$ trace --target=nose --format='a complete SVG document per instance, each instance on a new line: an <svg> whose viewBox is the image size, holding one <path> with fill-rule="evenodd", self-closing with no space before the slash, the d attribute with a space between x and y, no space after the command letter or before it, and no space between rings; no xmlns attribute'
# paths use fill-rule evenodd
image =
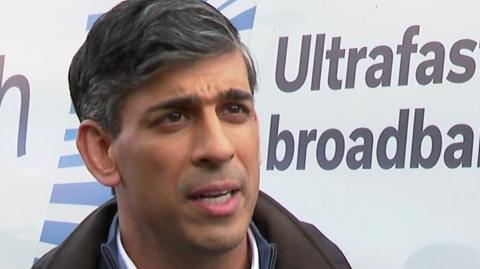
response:
<svg viewBox="0 0 480 269"><path fill-rule="evenodd" d="M235 150L231 140L230 139L227 130L228 127L223 124L217 113L214 111L208 115L203 117L200 121L196 123L195 134L195 141L192 153L192 162L197 165L209 168L216 168L229 161L235 156Z"/></svg>

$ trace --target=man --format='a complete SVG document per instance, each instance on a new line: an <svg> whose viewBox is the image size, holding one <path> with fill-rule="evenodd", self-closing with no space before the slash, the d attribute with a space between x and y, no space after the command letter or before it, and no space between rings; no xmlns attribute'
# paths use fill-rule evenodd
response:
<svg viewBox="0 0 480 269"><path fill-rule="evenodd" d="M78 132L77 145L88 169L101 184L114 188L115 199L102 206L88 217L60 246L47 254L35 264L33 268L223 268L351 268L339 249L310 224L302 223L265 194L259 192L259 140L258 121L254 106L253 93L256 86L255 68L247 49L240 41L238 32L224 16L205 2L194 0L130 0L120 4L98 20L72 61L69 78L72 99L81 122Z"/></svg>

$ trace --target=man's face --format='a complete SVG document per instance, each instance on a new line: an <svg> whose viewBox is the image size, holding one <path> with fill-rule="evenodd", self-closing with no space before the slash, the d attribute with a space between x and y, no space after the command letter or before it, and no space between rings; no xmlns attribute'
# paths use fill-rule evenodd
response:
<svg viewBox="0 0 480 269"><path fill-rule="evenodd" d="M239 51L229 53L178 65L169 68L127 97L121 111L121 133L112 143L109 153L114 158L122 182L116 187L122 231L126 233L133 232L140 236L155 237L171 248L214 251L232 249L244 240L257 198L259 181L259 142L258 125L244 59Z"/></svg>

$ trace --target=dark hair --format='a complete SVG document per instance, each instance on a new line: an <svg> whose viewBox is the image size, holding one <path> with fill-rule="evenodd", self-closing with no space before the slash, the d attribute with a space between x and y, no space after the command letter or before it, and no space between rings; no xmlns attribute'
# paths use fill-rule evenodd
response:
<svg viewBox="0 0 480 269"><path fill-rule="evenodd" d="M246 47L240 40L239 33L227 18L206 2L199 0L127 0L118 5L98 19L90 31L86 40L73 58L69 72L69 82L71 97L77 114L80 120L91 119L97 122L114 137L120 132L119 112L126 96L133 90L168 66L181 61L190 61L238 50L242 52L247 68L250 87L253 92L256 86L256 73L254 63Z"/></svg>

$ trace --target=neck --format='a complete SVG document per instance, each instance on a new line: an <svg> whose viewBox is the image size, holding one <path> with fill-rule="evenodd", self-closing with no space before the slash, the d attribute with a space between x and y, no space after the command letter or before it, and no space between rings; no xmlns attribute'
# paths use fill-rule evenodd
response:
<svg viewBox="0 0 480 269"><path fill-rule="evenodd" d="M249 254L249 249L248 236L246 236L238 246L233 249L225 251L207 251L199 249L181 250L174 249L171 245L168 247L148 239L136 240L123 234L120 229L122 240L122 244L129 256L135 264L137 268L141 269L160 268L185 269L189 268L208 269L221 269L225 268L238 269L244 269L249 268L250 261Z"/></svg>

